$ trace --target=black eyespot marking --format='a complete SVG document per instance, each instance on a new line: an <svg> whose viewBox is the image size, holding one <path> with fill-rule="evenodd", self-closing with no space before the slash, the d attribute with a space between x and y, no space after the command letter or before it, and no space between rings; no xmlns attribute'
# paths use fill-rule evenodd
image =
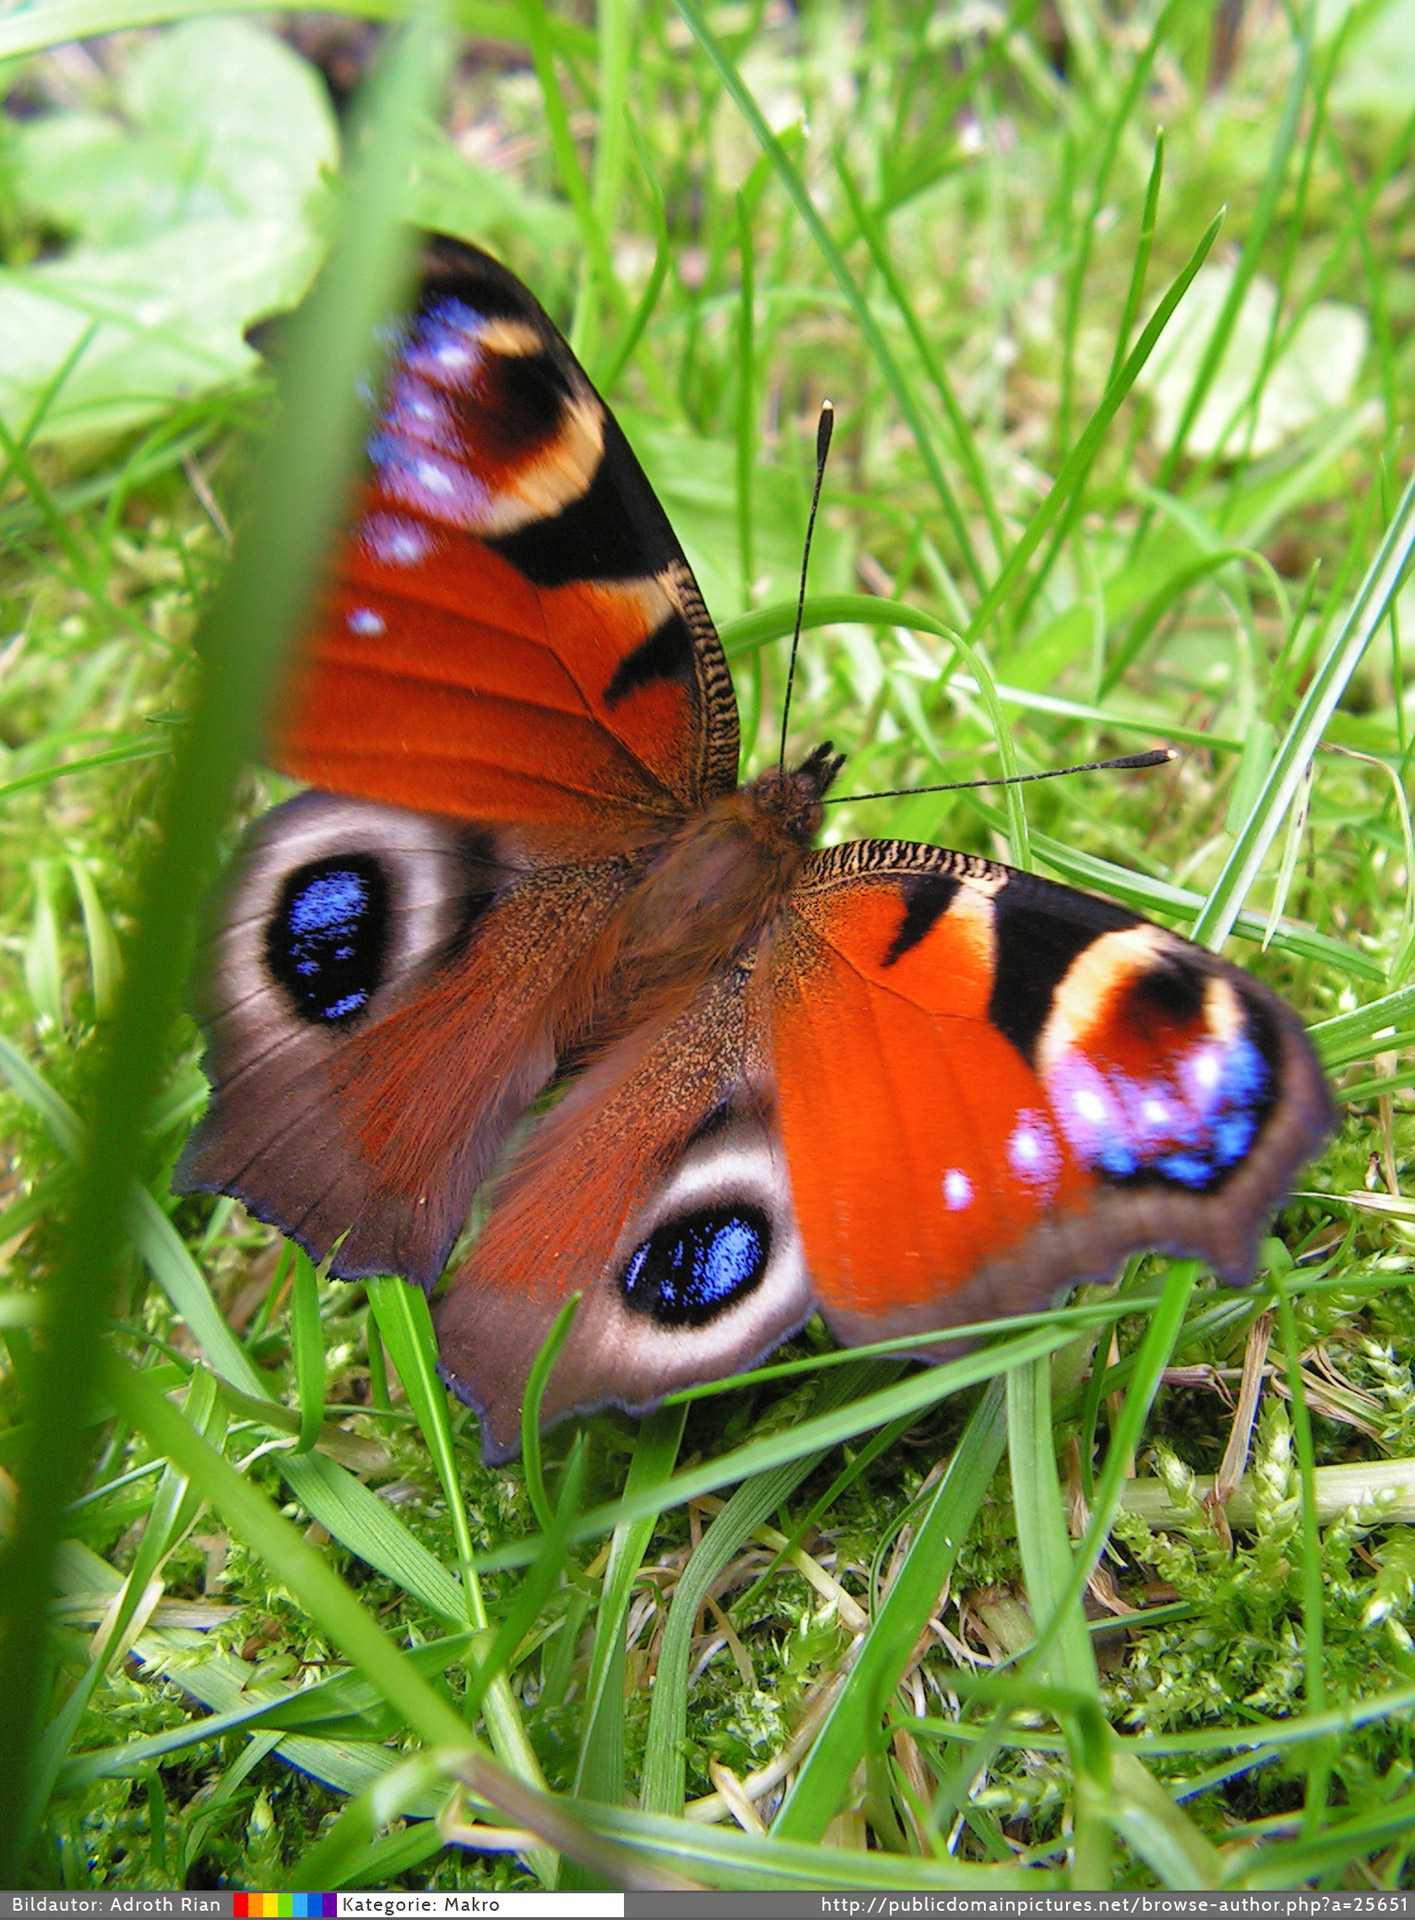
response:
<svg viewBox="0 0 1415 1920"><path fill-rule="evenodd" d="M1142 1027L1148 1027L1157 1017L1177 1026L1186 1026L1199 1019L1203 1013L1206 977L1198 967L1171 964L1159 965L1137 977L1129 987L1126 1011L1130 1019Z"/></svg>
<svg viewBox="0 0 1415 1920"><path fill-rule="evenodd" d="M692 636L683 618L675 613L620 662L605 691L604 700L606 707L612 710L626 697L643 686L661 680L693 681L694 655Z"/></svg>
<svg viewBox="0 0 1415 1920"><path fill-rule="evenodd" d="M885 967L893 965L925 938L956 896L960 882L950 876L939 874L925 874L906 878L900 882L900 891L906 903L905 915L882 963Z"/></svg>
<svg viewBox="0 0 1415 1920"><path fill-rule="evenodd" d="M266 931L266 959L271 973L286 990L299 1017L313 1025L345 1025L361 1014L383 980L389 937L389 890L386 876L378 860L364 853L331 857L302 866L288 877Z"/></svg>
<svg viewBox="0 0 1415 1920"><path fill-rule="evenodd" d="M703 1326L758 1285L770 1260L771 1226L764 1212L747 1204L706 1209L665 1222L632 1255L618 1283L627 1306L665 1327Z"/></svg>
<svg viewBox="0 0 1415 1920"><path fill-rule="evenodd" d="M559 427L569 395L568 382L548 352L532 355L489 355L473 416L475 439L507 457L541 446Z"/></svg>

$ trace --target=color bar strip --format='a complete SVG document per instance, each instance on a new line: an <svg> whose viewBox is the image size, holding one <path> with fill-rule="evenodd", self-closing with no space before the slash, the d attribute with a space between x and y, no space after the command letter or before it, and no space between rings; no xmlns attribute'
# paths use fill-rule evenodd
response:
<svg viewBox="0 0 1415 1920"><path fill-rule="evenodd" d="M338 1895L331 1893L235 1893L234 1898L234 1920L338 1920Z"/></svg>

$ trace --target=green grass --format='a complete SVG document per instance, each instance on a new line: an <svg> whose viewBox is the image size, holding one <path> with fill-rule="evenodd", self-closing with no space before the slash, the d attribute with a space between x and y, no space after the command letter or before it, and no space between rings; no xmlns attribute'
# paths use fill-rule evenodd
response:
<svg viewBox="0 0 1415 1920"><path fill-rule="evenodd" d="M426 39L375 108L362 181L294 212L323 234L345 206L367 256L406 141L417 158L405 211L494 246L542 294L615 404L694 561L737 672L749 772L773 755L819 400L839 411L792 717L793 742L837 741L854 791L1040 769L1171 740L1183 754L1168 770L836 808L829 833L926 837L1011 859L1118 897L1252 965L1309 1019L1344 1099L1344 1130L1276 1223L1254 1288L1225 1292L1191 1264L1152 1260L930 1372L831 1349L814 1327L751 1378L696 1391L640 1423L609 1414L488 1471L471 1417L441 1392L422 1298L395 1282L328 1284L228 1201L171 1200L167 1175L204 1087L177 996L212 855L282 785L241 767L333 483L339 409L381 280L335 250L325 319L290 356L282 426L264 376L233 377L241 313L177 311L188 371L168 383L144 320L93 303L4 417L0 1034L8 1154L0 1200L0 1488L6 1533L2 1799L11 1886L705 1885L730 1887L1409 1886L1415 1882L1415 1310L1411 1304L1415 881L1408 799L1412 379L1414 116L1382 98L1376 6L1313 41L1310 11L1249 10L1233 64L1216 63L1212 9L1188 0L1123 13L1014 6L1008 31L929 8L604 3L592 23L528 3L453 9L483 51L456 68L439 132L407 106L437 65ZM167 28L54 57L58 40L206 13L203 6L52 0L0 24L11 101L81 128L120 100L143 165L46 175L33 117L13 120L0 147L0 243L20 285L69 241L159 260L168 228L223 191L220 160L140 115L130 81ZM200 38L172 41L167 74L201 71ZM1184 347L1191 281L1215 327ZM1333 394L1357 315L1367 344Z"/></svg>

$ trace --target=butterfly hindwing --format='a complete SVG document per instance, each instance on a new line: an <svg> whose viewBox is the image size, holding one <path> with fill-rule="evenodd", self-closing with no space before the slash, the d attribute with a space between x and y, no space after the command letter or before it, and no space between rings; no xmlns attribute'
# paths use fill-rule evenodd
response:
<svg viewBox="0 0 1415 1920"><path fill-rule="evenodd" d="M626 885L624 862L536 866L510 832L310 791L266 816L251 829L233 865L210 944L202 1011L213 1099L178 1168L179 1188L233 1193L346 1279L395 1271L431 1287L464 1223L473 1192L508 1132L555 1070L559 1031L574 1018L576 971L601 938Z"/></svg>
<svg viewBox="0 0 1415 1920"><path fill-rule="evenodd" d="M1035 1309L1078 1278L1109 1278L1126 1253L1151 1247L1201 1256L1230 1281L1249 1276L1263 1219L1330 1127L1330 1103L1311 1048L1289 1008L1245 973L1111 903L964 855L905 843L859 842L813 855L772 939L773 1046L781 1124L808 1265L825 1315L838 1335L856 1343Z"/></svg>
<svg viewBox="0 0 1415 1920"><path fill-rule="evenodd" d="M566 830L597 840L641 838L736 784L739 735L730 678L720 644L678 543L622 432L546 315L517 279L477 249L440 238L427 244L415 307L391 349L356 508L316 629L303 651L284 707L275 756L287 770L321 788L440 815Z"/></svg>
<svg viewBox="0 0 1415 1920"><path fill-rule="evenodd" d="M800 1326L812 1311L785 1163L770 1101L760 985L746 966L731 970L656 1031L635 1033L595 1064L548 1117L496 1193L492 1212L469 1259L453 1277L435 1318L444 1375L482 1417L484 1451L494 1460L517 1450L526 1377L557 1314L574 1291L582 1293L572 1332L550 1377L541 1409L545 1422L612 1404L642 1412L679 1387L735 1373L759 1359Z"/></svg>

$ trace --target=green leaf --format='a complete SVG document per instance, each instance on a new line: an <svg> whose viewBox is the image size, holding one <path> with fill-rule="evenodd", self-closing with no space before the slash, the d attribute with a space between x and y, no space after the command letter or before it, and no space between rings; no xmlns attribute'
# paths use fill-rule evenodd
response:
<svg viewBox="0 0 1415 1920"><path fill-rule="evenodd" d="M74 234L77 243L65 256L0 272L0 417L19 427L48 383L90 328L94 333L44 415L39 437L114 429L143 419L172 401L248 376L259 362L241 335L253 320L295 304L308 285L323 248L315 216L324 174L338 163L338 138L326 92L315 71L267 31L236 19L197 19L156 38L131 61L114 115L60 115L27 123L14 145L15 192L29 214Z"/></svg>

